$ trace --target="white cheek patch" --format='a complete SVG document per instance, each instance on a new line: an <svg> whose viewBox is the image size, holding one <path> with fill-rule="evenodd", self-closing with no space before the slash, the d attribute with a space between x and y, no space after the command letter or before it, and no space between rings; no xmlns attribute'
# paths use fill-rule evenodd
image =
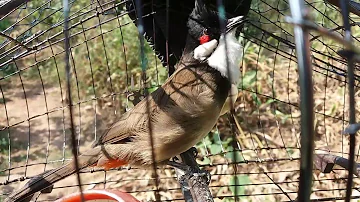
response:
<svg viewBox="0 0 360 202"><path fill-rule="evenodd" d="M211 55L217 46L218 45L218 41L215 39L214 39L210 41L198 46L194 51L194 58L198 60L204 60Z"/></svg>

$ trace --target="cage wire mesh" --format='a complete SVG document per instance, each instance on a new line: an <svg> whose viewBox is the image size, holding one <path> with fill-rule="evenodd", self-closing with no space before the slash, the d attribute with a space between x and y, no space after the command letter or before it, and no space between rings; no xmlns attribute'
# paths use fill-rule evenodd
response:
<svg viewBox="0 0 360 202"><path fill-rule="evenodd" d="M198 163L210 172L212 177L209 186L215 200L233 201L235 192L238 198L245 201L289 201L296 200L299 180L300 118L298 77L293 28L284 18L290 15L288 2L281 0L254 0L240 40L244 47L244 56L241 67L242 72L238 98L235 109L239 124L236 139L232 134L228 116L221 117L212 132L196 145L199 152ZM66 93L63 25L65 20L61 1L28 1L6 15L0 20L0 64L0 167L0 198L4 198L14 190L25 184L28 179L45 171L57 167L72 158L70 141L69 104ZM142 88L146 87L151 92L167 79L166 69L149 44L145 42L145 52L147 60L147 82L141 82L140 46L137 28L124 9L126 1L78 1L70 1L69 21L71 80L73 110L78 149L82 152L118 117L133 106L133 101L141 99ZM327 152L344 157L348 157L348 138L341 133L348 123L346 61L335 52L344 48L341 44L316 33L311 33L311 59L313 66L315 128L315 153ZM184 200L173 170L169 168L157 170L160 188L155 187L155 181L151 171L134 168L113 170L87 169L80 171L83 189L104 188L120 189L130 193L140 200L154 199L154 190L158 189L162 201ZM314 168L311 199L322 200L341 200L345 195L347 172L340 168L326 175ZM321 0L305 2L313 21L343 36L342 18L338 8ZM51 194L41 194L37 201L50 201L78 190L75 174L57 183ZM359 44L357 16L350 14L354 45ZM354 178L353 196L359 196L359 180ZM359 77L356 65L356 96ZM360 150L357 143L356 160Z"/></svg>

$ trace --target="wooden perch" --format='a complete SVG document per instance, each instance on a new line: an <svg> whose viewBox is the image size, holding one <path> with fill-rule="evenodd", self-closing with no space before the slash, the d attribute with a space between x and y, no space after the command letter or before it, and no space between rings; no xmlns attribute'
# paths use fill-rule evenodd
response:
<svg viewBox="0 0 360 202"><path fill-rule="evenodd" d="M317 169L324 173L328 173L332 171L334 166L337 165L347 170L349 170L349 163L350 161L348 159L338 156L330 154L315 154L314 159L314 164ZM354 174L359 177L360 175L360 164L359 164L355 162L354 169Z"/></svg>
<svg viewBox="0 0 360 202"><path fill-rule="evenodd" d="M178 181L181 186L184 197L186 202L213 202L213 198L208 186L208 181L207 177L202 176L192 172L186 172L175 167L176 172ZM182 163L190 167L194 171L200 173L201 171L194 157L193 149L191 149L181 154L180 155Z"/></svg>

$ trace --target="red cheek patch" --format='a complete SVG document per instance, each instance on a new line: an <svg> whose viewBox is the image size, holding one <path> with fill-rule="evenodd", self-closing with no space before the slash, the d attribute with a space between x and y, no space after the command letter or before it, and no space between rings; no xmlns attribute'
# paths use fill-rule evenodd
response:
<svg viewBox="0 0 360 202"><path fill-rule="evenodd" d="M200 44L202 44L206 43L210 41L210 36L205 34L203 35L199 38Z"/></svg>

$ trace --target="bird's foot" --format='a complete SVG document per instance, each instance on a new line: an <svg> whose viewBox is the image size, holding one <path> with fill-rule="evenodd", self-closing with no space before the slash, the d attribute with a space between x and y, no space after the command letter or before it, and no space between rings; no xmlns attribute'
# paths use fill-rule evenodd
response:
<svg viewBox="0 0 360 202"><path fill-rule="evenodd" d="M201 178L205 179L206 184L209 185L211 181L211 177L210 173L206 170L195 169L191 169L187 171L185 171L185 175L182 175L180 179L182 181L188 180L192 177L195 177L197 179Z"/></svg>
<svg viewBox="0 0 360 202"><path fill-rule="evenodd" d="M174 168L180 169L181 170L185 172L191 171L192 169L191 167L185 164L174 161L168 161L167 164L168 165ZM174 160L178 159L177 157L175 158L174 156Z"/></svg>
<svg viewBox="0 0 360 202"><path fill-rule="evenodd" d="M206 177L206 183L209 185L211 181L211 175L209 171L205 170L198 170L197 172L193 173L194 176L199 177Z"/></svg>
<svg viewBox="0 0 360 202"><path fill-rule="evenodd" d="M202 170L197 168L193 168L189 166L188 165L173 161L169 161L168 164L169 166L182 170L185 174L180 177L180 181L181 181L185 182L187 178L188 179L193 176L196 177L201 177L201 178L205 177L206 179L207 184L210 184L211 178L211 177L210 173L206 170Z"/></svg>

